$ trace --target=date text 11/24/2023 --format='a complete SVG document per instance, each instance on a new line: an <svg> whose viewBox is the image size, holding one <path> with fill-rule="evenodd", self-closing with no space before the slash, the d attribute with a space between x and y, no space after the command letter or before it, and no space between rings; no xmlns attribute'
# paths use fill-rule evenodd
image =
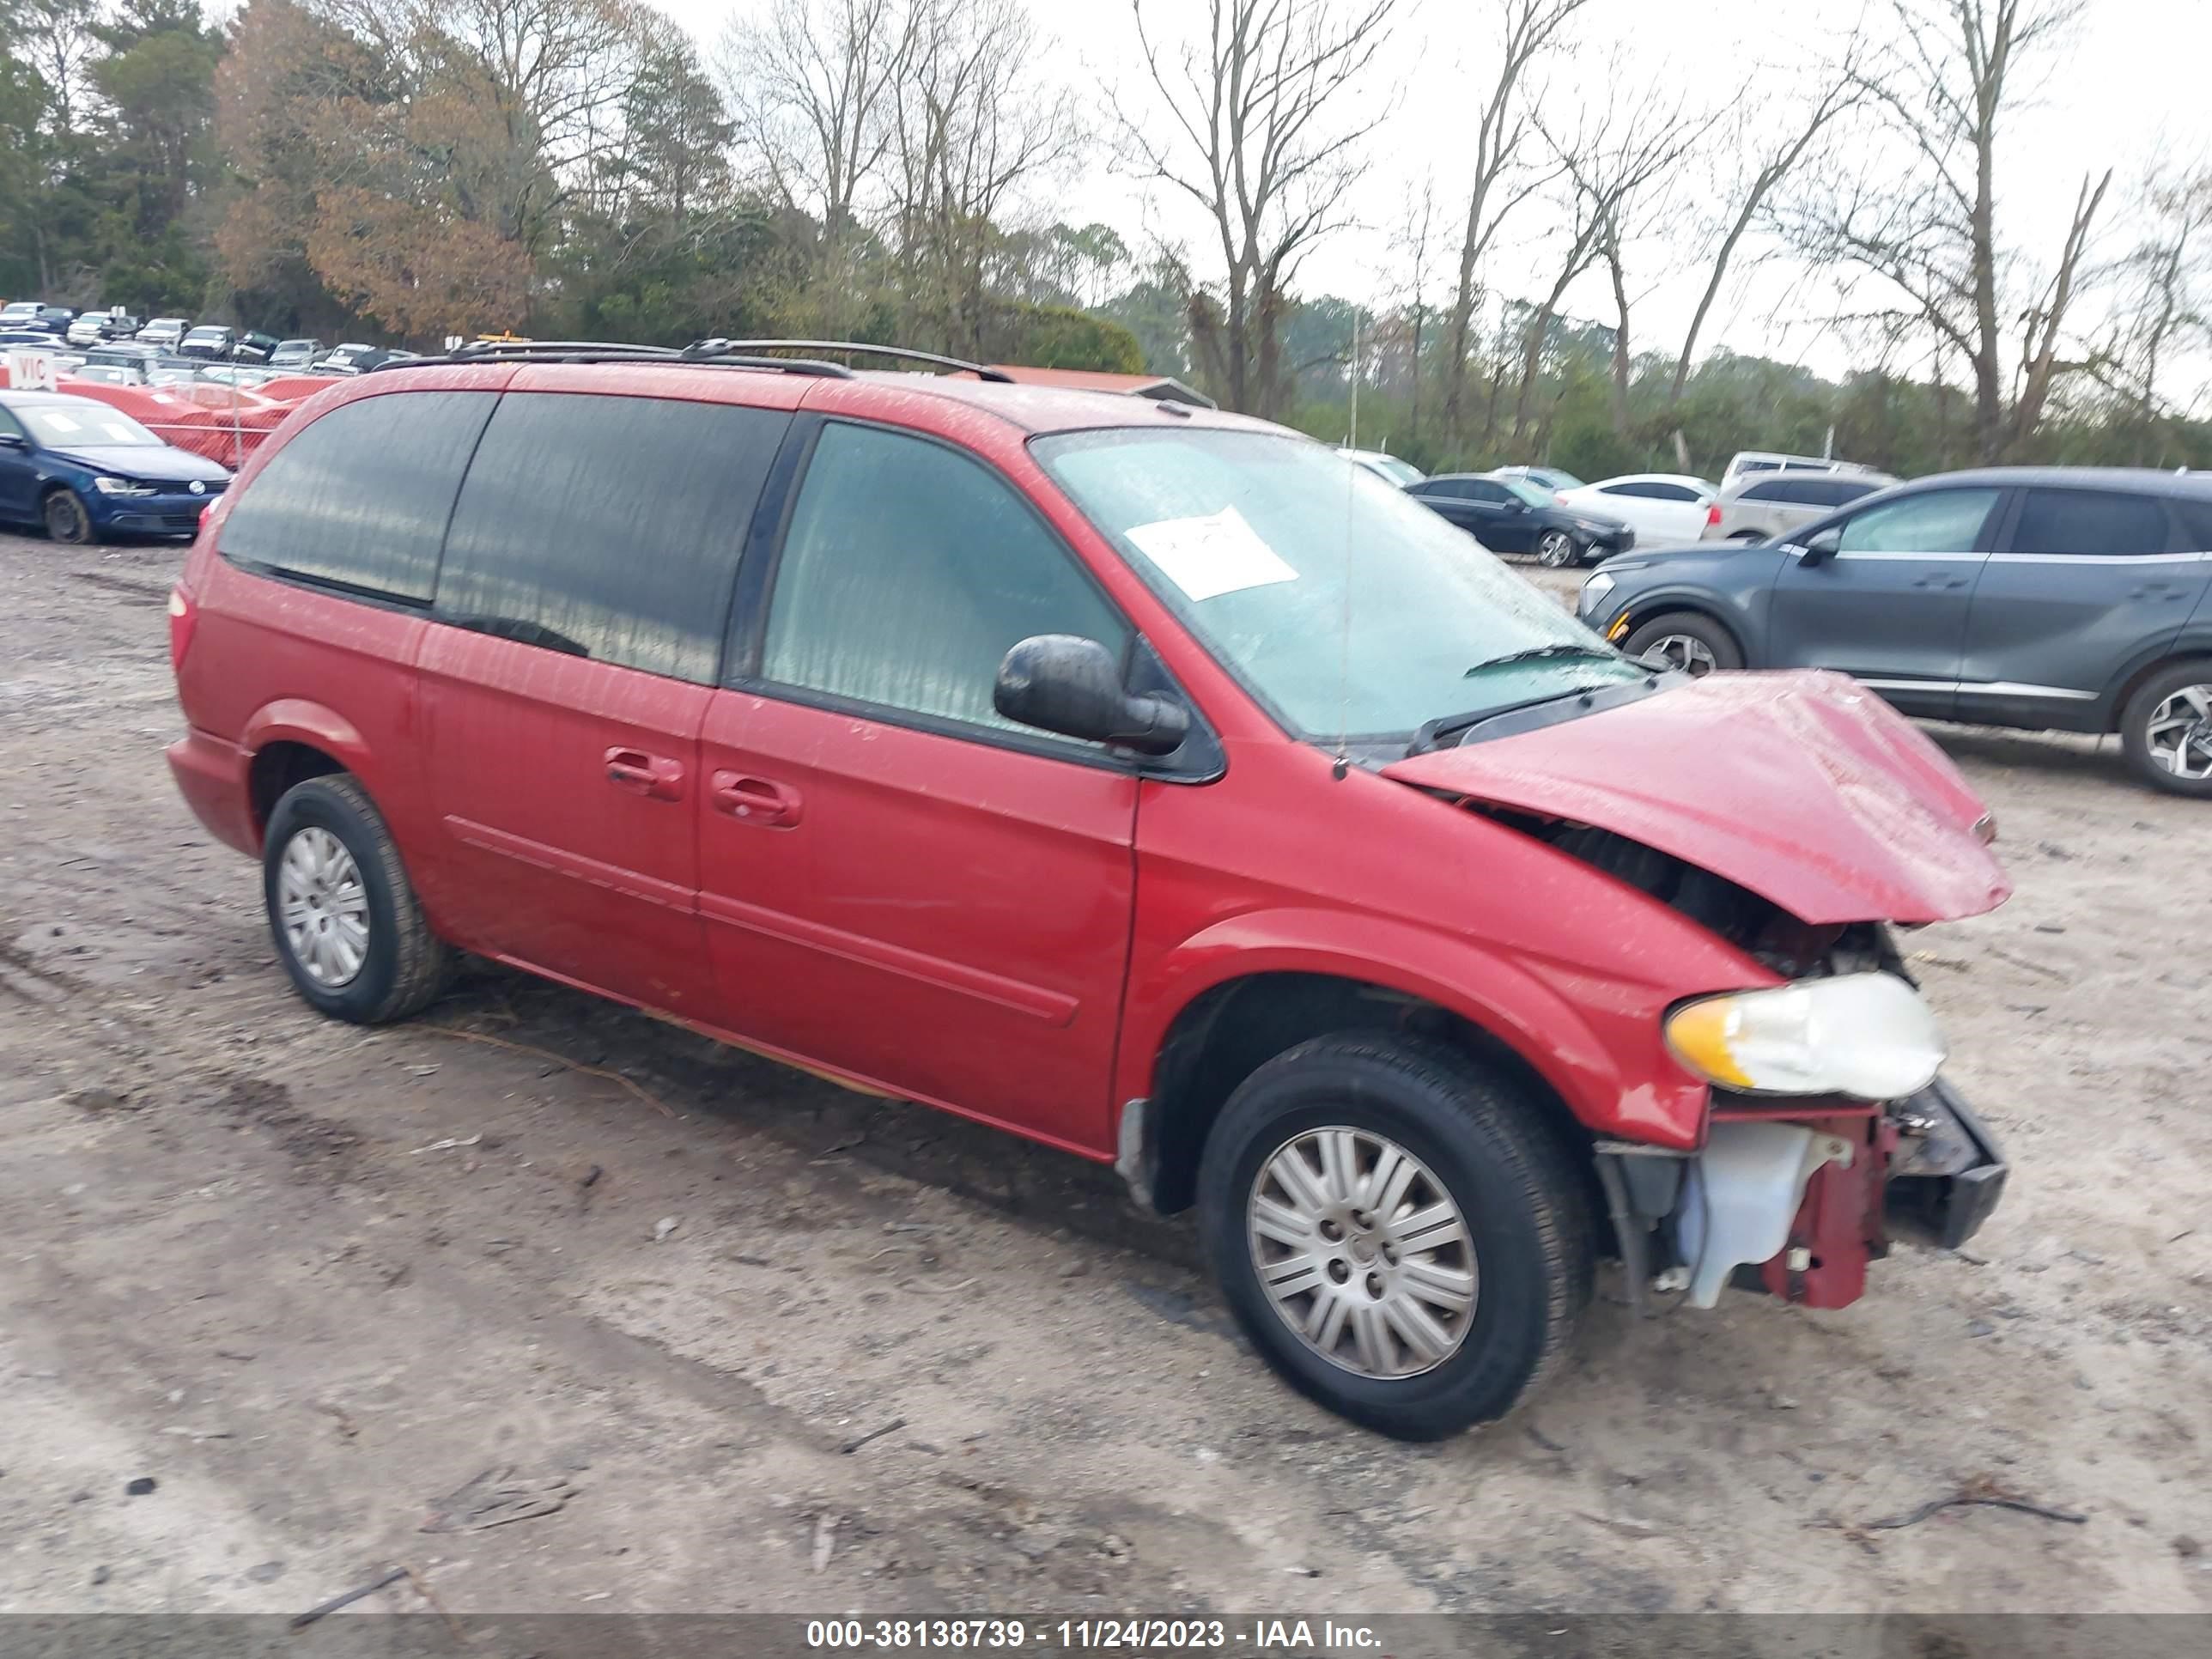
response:
<svg viewBox="0 0 2212 1659"><path fill-rule="evenodd" d="M805 1644L811 1649L871 1651L908 1650L1028 1650L1043 1652L1231 1650L1285 1659L1299 1655L1364 1653L1377 1649L1382 1638L1369 1626L1326 1619L1171 1619L1136 1617L1031 1620L998 1618L855 1619L808 1620Z"/></svg>

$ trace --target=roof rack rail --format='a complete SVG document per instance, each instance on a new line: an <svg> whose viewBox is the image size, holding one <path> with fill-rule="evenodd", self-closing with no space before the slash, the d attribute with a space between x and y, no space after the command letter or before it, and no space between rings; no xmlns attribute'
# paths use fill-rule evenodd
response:
<svg viewBox="0 0 2212 1659"><path fill-rule="evenodd" d="M699 341L681 354L687 362L721 360L728 354L793 349L861 354L926 363L973 374L984 381L1013 384L1013 377L1004 372L976 362L917 349L865 343L793 339L756 339L732 340L717 337Z"/></svg>
<svg viewBox="0 0 2212 1659"><path fill-rule="evenodd" d="M696 349L585 341L471 341L444 354L378 363L370 372L384 372L424 366L495 362L586 364L646 362L761 369L828 378L851 378L851 371L841 365L812 360L743 356L724 351L701 352Z"/></svg>

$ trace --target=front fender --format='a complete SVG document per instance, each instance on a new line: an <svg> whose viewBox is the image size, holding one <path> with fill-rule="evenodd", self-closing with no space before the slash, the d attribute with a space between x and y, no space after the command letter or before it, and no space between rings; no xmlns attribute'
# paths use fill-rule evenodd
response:
<svg viewBox="0 0 2212 1659"><path fill-rule="evenodd" d="M1306 908L1283 908L1241 915L1211 924L1154 961L1133 990L1123 1029L1117 1099L1154 1096L1157 1058L1176 1018L1201 994L1229 981L1268 973L1323 974L1423 1000L1459 1016L1505 1043L1555 1091L1579 1121L1594 1133L1676 1148L1693 1148L1701 1141L1709 1091L1666 1054L1658 1024L1670 994L1661 988L1601 975L1585 965L1520 957L1407 922L1367 915Z"/></svg>

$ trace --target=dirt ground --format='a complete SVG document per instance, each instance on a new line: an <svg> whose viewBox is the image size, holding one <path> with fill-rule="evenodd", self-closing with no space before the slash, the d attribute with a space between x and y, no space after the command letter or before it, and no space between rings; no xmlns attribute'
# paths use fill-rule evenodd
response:
<svg viewBox="0 0 2212 1659"><path fill-rule="evenodd" d="M479 968L418 1023L374 1034L317 1018L292 997L264 936L254 866L210 842L174 795L159 753L175 732L162 608L178 553L0 538L0 1611L301 1610L403 1560L454 1611L1164 1612L1327 1605L1356 1610L2212 1610L2212 811L2135 787L2109 746L1958 728L1936 733L1995 808L2018 896L1995 915L1915 935L1908 947L1951 1033L1952 1072L2017 1159L2009 1200L1966 1255L1899 1251L1851 1310L1808 1315L1757 1297L1639 1326L1606 1280L1569 1373L1508 1423L1433 1449L1391 1444L1338 1423L1279 1387L1237 1338L1194 1264L1190 1228L1136 1218L1106 1173L920 1109L859 1097L545 983ZM421 1531L475 1476L508 1467L554 1510L483 1530ZM1879 1528L1984 1478L2080 1522L1984 1506ZM362 1605L419 1608L404 1585Z"/></svg>

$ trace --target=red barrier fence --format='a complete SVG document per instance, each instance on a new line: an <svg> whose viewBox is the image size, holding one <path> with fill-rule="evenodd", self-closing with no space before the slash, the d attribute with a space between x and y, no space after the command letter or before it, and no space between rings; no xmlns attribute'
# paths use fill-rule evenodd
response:
<svg viewBox="0 0 2212 1659"><path fill-rule="evenodd" d="M332 383L334 377L304 375L278 377L254 388L234 388L211 382L183 382L160 386L118 385L97 380L81 380L64 370L56 381L55 391L98 400L129 415L170 444L218 461L235 471L300 402ZM0 365L0 384L7 383L7 369Z"/></svg>

